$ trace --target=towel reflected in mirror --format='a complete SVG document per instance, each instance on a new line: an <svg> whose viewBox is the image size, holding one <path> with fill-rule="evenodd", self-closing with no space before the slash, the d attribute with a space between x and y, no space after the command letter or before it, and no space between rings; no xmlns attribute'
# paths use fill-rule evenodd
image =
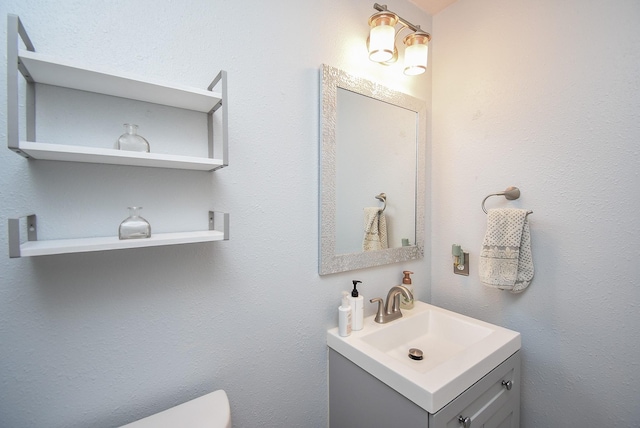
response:
<svg viewBox="0 0 640 428"><path fill-rule="evenodd" d="M364 209L364 228L363 251L374 251L388 249L386 218L384 212L378 207L368 207Z"/></svg>

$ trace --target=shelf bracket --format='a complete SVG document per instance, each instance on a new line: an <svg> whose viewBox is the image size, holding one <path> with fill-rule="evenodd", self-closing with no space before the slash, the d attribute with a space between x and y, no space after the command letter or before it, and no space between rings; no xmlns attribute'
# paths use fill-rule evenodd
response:
<svg viewBox="0 0 640 428"><path fill-rule="evenodd" d="M222 98L212 109L207 115L208 134L209 156L210 158L214 158L214 137L213 114L221 108L222 117L221 118L222 123L221 130L221 139L222 155L223 165L215 169L217 169L228 166L228 102L227 79L227 74L225 70L221 70L208 87L209 92L220 83Z"/></svg>
<svg viewBox="0 0 640 428"><path fill-rule="evenodd" d="M229 230L230 232L229 223L229 213L219 212L213 211L209 211L209 230L217 230L223 232L224 240L229 240ZM220 223L215 221L216 213L220 217L222 217L222 229L216 229L216 225Z"/></svg>
<svg viewBox="0 0 640 428"><path fill-rule="evenodd" d="M35 48L28 35L21 21L17 15L9 14L7 17L7 142L8 148L28 159L30 157L19 149L19 141L20 137L19 118L20 114L19 107L19 73L23 75L27 83L26 94L26 129L28 141L35 141L35 84L28 71L21 63L18 56L20 41L24 44L27 50L34 52Z"/></svg>
<svg viewBox="0 0 640 428"><path fill-rule="evenodd" d="M20 230L20 219L26 217L27 239L29 241L37 241L37 218L35 214L31 214L23 217L13 218L9 218L8 223L9 253L10 258L20 258L21 254L20 245L21 245Z"/></svg>

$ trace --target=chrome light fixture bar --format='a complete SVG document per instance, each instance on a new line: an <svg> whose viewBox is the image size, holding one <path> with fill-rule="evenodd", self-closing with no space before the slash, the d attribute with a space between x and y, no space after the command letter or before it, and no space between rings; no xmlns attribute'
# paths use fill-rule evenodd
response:
<svg viewBox="0 0 640 428"><path fill-rule="evenodd" d="M421 29L419 25L415 25L387 9L387 6L374 3L374 9L378 11L369 18L370 33L367 42L370 60L386 65L396 62L398 58L398 50L396 46L396 40L401 31L408 29L412 32L405 37L403 41L405 46L404 59L404 74L409 75L416 75L424 73L427 67L428 53L428 44L431 39L431 35ZM395 25L401 24L400 30L396 31Z"/></svg>

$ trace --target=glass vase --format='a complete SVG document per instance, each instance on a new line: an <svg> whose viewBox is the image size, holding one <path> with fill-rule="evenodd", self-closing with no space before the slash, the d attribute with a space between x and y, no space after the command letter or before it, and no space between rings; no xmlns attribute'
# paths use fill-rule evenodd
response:
<svg viewBox="0 0 640 428"><path fill-rule="evenodd" d="M151 238L151 228L149 222L139 215L139 211L143 207L128 207L129 211L129 216L119 225L119 240L130 239Z"/></svg>
<svg viewBox="0 0 640 428"><path fill-rule="evenodd" d="M149 152L150 148L149 144L147 140L141 136L137 134L138 125L132 124L124 124L125 129L125 133L121 135L118 139L116 143L116 148L120 150L132 151L145 152Z"/></svg>

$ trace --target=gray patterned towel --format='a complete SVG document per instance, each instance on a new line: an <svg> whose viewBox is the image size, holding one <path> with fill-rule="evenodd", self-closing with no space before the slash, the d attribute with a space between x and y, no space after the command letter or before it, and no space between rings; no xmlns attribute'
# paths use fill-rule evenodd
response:
<svg viewBox="0 0 640 428"><path fill-rule="evenodd" d="M489 209L487 220L487 231L483 243L480 255L479 270L481 283L488 286L517 293L522 292L530 283L533 278L534 270L531 251L530 238L530 232L526 210L518 209Z"/></svg>

